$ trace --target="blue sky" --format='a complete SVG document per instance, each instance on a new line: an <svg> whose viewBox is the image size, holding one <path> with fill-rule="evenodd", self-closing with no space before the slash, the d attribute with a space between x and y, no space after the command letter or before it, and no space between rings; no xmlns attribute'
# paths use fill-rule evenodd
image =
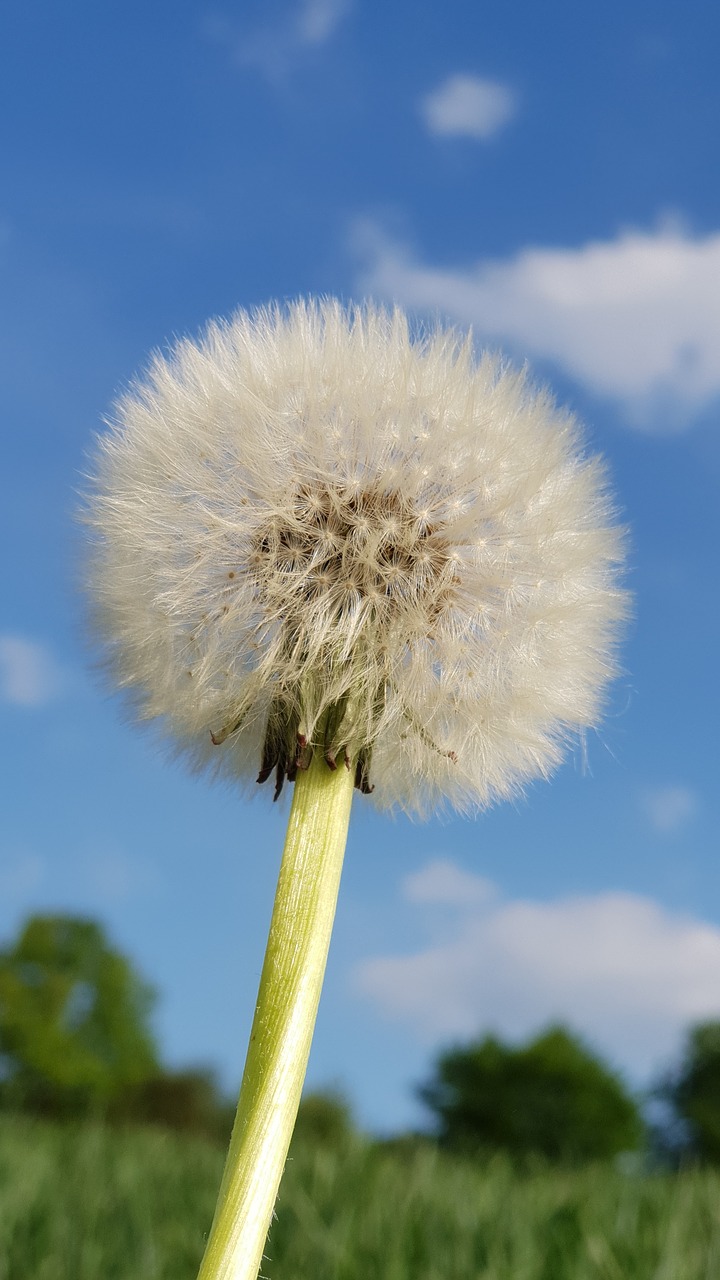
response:
<svg viewBox="0 0 720 1280"><path fill-rule="evenodd" d="M92 677L77 591L77 532L72 519L86 447L112 400L154 348L238 307L311 292L374 297L474 327L479 341L527 362L587 423L591 442L607 455L631 538L630 577L636 608L607 720L551 782L479 819L414 824L380 817L358 798L309 1080L346 1087L363 1123L388 1130L420 1120L412 1092L439 1045L489 1029L522 1038L557 1017L570 1022L639 1085L669 1061L689 1020L720 1014L720 822L717 780L720 505L720 84L716 72L720 14L711 0L487 5L480 0L383 4L349 0L307 0L210 6L188 0L99 4L32 0L5 13L0 51L3 140L0 200L0 393L2 404L0 682L2 810L0 814L0 936L9 937L29 911L60 909L97 915L158 989L157 1032L172 1064L214 1063L229 1088L240 1078L287 811L189 778L130 725Z"/></svg>

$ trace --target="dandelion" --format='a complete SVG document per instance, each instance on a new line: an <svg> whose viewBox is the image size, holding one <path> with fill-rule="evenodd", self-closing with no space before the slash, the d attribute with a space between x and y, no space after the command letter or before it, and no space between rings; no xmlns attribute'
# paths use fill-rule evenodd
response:
<svg viewBox="0 0 720 1280"><path fill-rule="evenodd" d="M175 748L196 767L248 781L272 779L276 800L287 782L295 784L285 851L239 1108L201 1280L255 1278L299 1100L333 919L353 787L380 807L422 816L440 808L479 810L556 768L568 744L596 723L614 666L613 647L626 600L617 580L623 549L600 459L586 454L577 423L521 373L488 354L476 361L470 339L439 329L414 339L402 312L323 301L238 314L229 324L211 323L200 342L180 341L119 403L115 421L98 446L86 516L92 530L88 579L97 629L113 681L127 692L140 719L156 721Z"/></svg>

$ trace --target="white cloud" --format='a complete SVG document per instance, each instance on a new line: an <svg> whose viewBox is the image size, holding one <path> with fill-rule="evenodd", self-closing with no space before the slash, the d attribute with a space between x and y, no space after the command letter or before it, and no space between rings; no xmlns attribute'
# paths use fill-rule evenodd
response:
<svg viewBox="0 0 720 1280"><path fill-rule="evenodd" d="M443 312L462 324L472 324L482 340L509 343L518 354L550 361L593 392L616 400L632 423L653 431L683 427L720 395L720 233L695 238L676 226L667 225L654 232L625 231L612 240L591 242L571 248L528 247L505 259L484 259L463 267L441 267L420 261L408 248L389 239L375 225L364 223L355 231L354 246L366 260L358 284L364 290L416 308Z"/></svg>
<svg viewBox="0 0 720 1280"><path fill-rule="evenodd" d="M216 14L207 17L204 26L205 33L210 39L228 47L234 62L239 66L254 66L273 82L281 81L304 51L324 44L334 35L339 25L353 7L354 0L300 0L271 23L252 29L246 29L224 16Z"/></svg>
<svg viewBox="0 0 720 1280"><path fill-rule="evenodd" d="M699 806L699 798L696 792L685 786L675 785L646 790L641 797L642 807L651 824L661 834L674 834L686 825L697 813Z"/></svg>
<svg viewBox="0 0 720 1280"><path fill-rule="evenodd" d="M668 910L649 898L620 892L562 898L547 902L488 900L486 881L477 876L478 904L457 914L450 935L411 955L379 956L361 962L354 975L354 987L389 1017L406 1024L425 1045L493 1031L510 1039L529 1036L551 1021L564 1021L583 1034L614 1061L638 1076L654 1070L676 1050L681 1033L691 1021L720 1015L720 928ZM404 884L404 897L417 902L417 875ZM467 884L473 877L457 869Z"/></svg>
<svg viewBox="0 0 720 1280"><path fill-rule="evenodd" d="M485 903L496 894L495 886L489 880L465 871L449 860L436 859L417 872L406 877L403 883L403 894L407 901L416 904L451 906L459 908L471 908Z"/></svg>
<svg viewBox="0 0 720 1280"><path fill-rule="evenodd" d="M423 98L419 105L430 133L443 136L462 135L485 141L492 137L517 113L517 97L509 86L497 81L467 74L452 75L434 91Z"/></svg>
<svg viewBox="0 0 720 1280"><path fill-rule="evenodd" d="M35 707L45 705L62 691L63 677L49 650L37 642L16 635L2 634L0 638L0 699L20 706Z"/></svg>
<svg viewBox="0 0 720 1280"><path fill-rule="evenodd" d="M304 0L299 9L296 26L297 37L300 42L306 44L316 44L324 42L334 34L335 30L352 6L352 0Z"/></svg>

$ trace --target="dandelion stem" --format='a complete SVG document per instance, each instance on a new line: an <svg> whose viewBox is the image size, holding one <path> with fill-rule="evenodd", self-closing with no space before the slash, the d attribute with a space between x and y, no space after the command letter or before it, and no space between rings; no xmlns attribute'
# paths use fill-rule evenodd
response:
<svg viewBox="0 0 720 1280"><path fill-rule="evenodd" d="M353 793L354 769L329 768L318 749L307 772L298 772L253 1024L232 1136L209 1240L198 1280L256 1280L297 1112L309 1054L334 918Z"/></svg>

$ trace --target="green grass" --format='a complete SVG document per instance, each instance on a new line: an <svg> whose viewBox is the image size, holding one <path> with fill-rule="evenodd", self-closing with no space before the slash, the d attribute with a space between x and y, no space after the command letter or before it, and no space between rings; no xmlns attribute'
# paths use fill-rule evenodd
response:
<svg viewBox="0 0 720 1280"><path fill-rule="evenodd" d="M297 1147L288 1166L262 1272L273 1280L720 1280L720 1175L691 1171L677 1176L630 1176L601 1166L573 1172L538 1170L521 1174L500 1158L482 1168L424 1149L395 1152L357 1142L341 1153ZM221 1170L222 1153L208 1144L150 1130L120 1133L89 1126L75 1129L0 1117L0 1280L194 1280Z"/></svg>

